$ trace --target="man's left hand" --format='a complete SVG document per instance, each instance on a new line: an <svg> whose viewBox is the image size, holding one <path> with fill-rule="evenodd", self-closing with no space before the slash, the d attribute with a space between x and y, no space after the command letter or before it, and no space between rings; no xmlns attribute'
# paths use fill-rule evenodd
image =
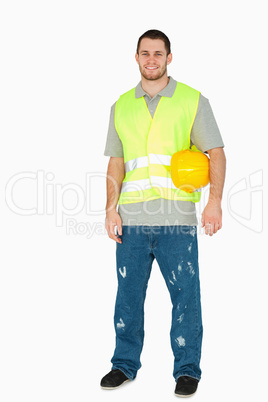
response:
<svg viewBox="0 0 268 402"><path fill-rule="evenodd" d="M211 235L216 234L218 230L222 228L222 214L221 203L219 202L211 202L209 201L204 210L202 214L202 227L205 227L205 234Z"/></svg>

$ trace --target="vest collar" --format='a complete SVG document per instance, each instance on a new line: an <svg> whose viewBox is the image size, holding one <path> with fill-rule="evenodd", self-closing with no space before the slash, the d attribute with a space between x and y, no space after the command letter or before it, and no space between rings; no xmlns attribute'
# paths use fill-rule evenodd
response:
<svg viewBox="0 0 268 402"><path fill-rule="evenodd" d="M170 75L169 77L169 82L167 86L155 96L161 96L168 97L172 97L175 91L177 83ZM135 92L135 97L136 99L146 95L146 96L150 96L142 89L141 80L137 86L136 85Z"/></svg>

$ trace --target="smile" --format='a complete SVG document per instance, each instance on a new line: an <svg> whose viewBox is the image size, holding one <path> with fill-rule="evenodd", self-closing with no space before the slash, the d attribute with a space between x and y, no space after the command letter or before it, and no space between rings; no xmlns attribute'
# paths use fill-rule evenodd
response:
<svg viewBox="0 0 268 402"><path fill-rule="evenodd" d="M155 66L146 66L145 68L149 70L155 70L159 67Z"/></svg>

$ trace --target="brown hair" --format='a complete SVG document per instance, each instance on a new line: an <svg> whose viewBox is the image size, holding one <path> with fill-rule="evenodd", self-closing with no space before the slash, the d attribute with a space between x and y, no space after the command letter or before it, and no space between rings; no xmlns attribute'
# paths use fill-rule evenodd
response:
<svg viewBox="0 0 268 402"><path fill-rule="evenodd" d="M155 30L149 30L144 33L138 40L137 47L137 53L139 53L139 49L140 43L143 38L157 39L161 39L164 42L167 53L167 55L171 53L171 46L169 38L162 32L154 29Z"/></svg>

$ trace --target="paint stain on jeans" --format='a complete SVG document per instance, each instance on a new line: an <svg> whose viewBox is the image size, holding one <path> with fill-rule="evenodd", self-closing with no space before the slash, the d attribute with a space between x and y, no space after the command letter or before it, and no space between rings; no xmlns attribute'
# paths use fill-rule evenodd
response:
<svg viewBox="0 0 268 402"><path fill-rule="evenodd" d="M127 274L126 272L126 268L124 265L123 269L119 268L119 272L123 278L126 278Z"/></svg>
<svg viewBox="0 0 268 402"><path fill-rule="evenodd" d="M184 313L182 313L177 320L179 323L182 323L184 317Z"/></svg>
<svg viewBox="0 0 268 402"><path fill-rule="evenodd" d="M180 347L184 347L186 344L186 343L185 339L181 336L175 339L175 340L178 346Z"/></svg>
<svg viewBox="0 0 268 402"><path fill-rule="evenodd" d="M122 318L120 318L119 323L116 324L118 325L116 325L118 329L124 329L125 327L125 323L124 323Z"/></svg>
<svg viewBox="0 0 268 402"><path fill-rule="evenodd" d="M189 270L190 275L193 277L195 275L195 271L194 270L191 262L187 262L187 268L185 269Z"/></svg>

